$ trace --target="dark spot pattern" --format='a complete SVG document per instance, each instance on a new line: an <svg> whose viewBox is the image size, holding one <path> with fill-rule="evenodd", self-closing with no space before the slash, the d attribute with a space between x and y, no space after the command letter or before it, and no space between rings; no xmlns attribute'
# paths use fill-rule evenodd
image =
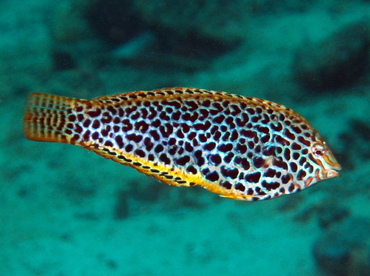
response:
<svg viewBox="0 0 370 276"><path fill-rule="evenodd" d="M227 93L193 88L169 88L150 91L138 91L97 98L91 101L81 100L74 108L70 108L59 131L68 136L71 143L82 144L86 147L116 161L136 168L165 182L182 186L191 186L207 182L207 189L219 191L229 197L236 197L252 201L271 198L284 194L295 192L305 187L305 179L314 176L319 167L310 153L309 147L319 138L316 131L299 115L283 105L251 97L244 97ZM202 178L194 180L194 176Z"/></svg>

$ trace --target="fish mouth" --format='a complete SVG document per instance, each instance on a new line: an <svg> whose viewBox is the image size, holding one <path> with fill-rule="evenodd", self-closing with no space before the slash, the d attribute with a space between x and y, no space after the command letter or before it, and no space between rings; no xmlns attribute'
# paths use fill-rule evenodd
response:
<svg viewBox="0 0 370 276"><path fill-rule="evenodd" d="M323 167L322 174L322 178L320 177L316 174L316 178L319 180L328 179L341 176L340 175L339 172L342 168L336 160L334 156L332 154L330 157L326 156L325 155L324 160L318 160L318 164L322 167Z"/></svg>
<svg viewBox="0 0 370 276"><path fill-rule="evenodd" d="M325 156L324 157L325 162L329 165L330 169L327 170L334 170L338 171L342 170L342 168L340 164L338 163L333 154L329 154ZM336 173L338 174L337 171Z"/></svg>
<svg viewBox="0 0 370 276"><path fill-rule="evenodd" d="M339 165L335 168L333 166L333 169L326 169L325 171L324 178L327 179L338 177L341 175L334 169L338 168L337 170L341 170L341 166L338 164Z"/></svg>

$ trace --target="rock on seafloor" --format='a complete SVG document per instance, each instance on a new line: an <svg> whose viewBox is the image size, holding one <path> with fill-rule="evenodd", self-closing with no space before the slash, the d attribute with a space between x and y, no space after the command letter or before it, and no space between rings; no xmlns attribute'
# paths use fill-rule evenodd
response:
<svg viewBox="0 0 370 276"><path fill-rule="evenodd" d="M355 82L364 74L369 64L370 38L369 24L362 22L357 22L345 26L322 41L318 43L314 43L302 48L296 53L293 65L293 73L297 81L305 88L320 91L331 89L338 89L352 85Z"/></svg>
<svg viewBox="0 0 370 276"><path fill-rule="evenodd" d="M318 240L314 243L313 254L318 265L327 275L346 276L370 276L370 221L359 218L349 218L338 225L334 226Z"/></svg>

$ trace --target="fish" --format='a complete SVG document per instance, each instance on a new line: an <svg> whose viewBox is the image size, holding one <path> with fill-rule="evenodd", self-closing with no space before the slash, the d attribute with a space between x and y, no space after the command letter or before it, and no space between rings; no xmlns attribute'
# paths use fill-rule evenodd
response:
<svg viewBox="0 0 370 276"><path fill-rule="evenodd" d="M323 180L338 177L341 167L325 141L306 119L291 109L283 105L253 97L247 97L220 91L185 87L175 87L143 91L138 91L98 97L88 100L34 92L28 95L23 123L24 136L29 140L64 143L78 145L111 160L134 168L140 172L153 177L166 184L185 187L199 186L227 198L250 201L266 200L301 191Z"/></svg>

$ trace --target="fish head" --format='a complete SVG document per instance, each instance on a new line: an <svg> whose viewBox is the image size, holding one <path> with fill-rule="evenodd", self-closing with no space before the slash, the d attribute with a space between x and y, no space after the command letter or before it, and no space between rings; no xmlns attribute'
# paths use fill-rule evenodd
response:
<svg viewBox="0 0 370 276"><path fill-rule="evenodd" d="M342 169L341 166L336 159L333 153L329 147L324 141L321 142L316 142L312 144L311 149L311 154L312 158L322 169L322 174L324 175L324 179L327 179L339 176L339 175L338 171Z"/></svg>
<svg viewBox="0 0 370 276"><path fill-rule="evenodd" d="M313 169L312 172L307 174L307 178L303 179L305 184L304 186L307 187L316 183L323 180L338 177L340 176L338 172L342 169L341 165L337 161L332 151L323 139L317 134L315 141L312 142L308 152L308 159L311 164Z"/></svg>
<svg viewBox="0 0 370 276"><path fill-rule="evenodd" d="M283 138L274 138L276 150L272 156L270 156L271 161L266 162L265 169L267 173L271 172L270 168L277 173L274 178L268 177L262 180L268 183L278 183L281 185L275 185L273 189L266 185L268 191L264 190L271 198L280 196L286 194L290 194L298 192L311 186L321 181L332 178L338 177L341 167L330 148L322 137L306 122L301 123L301 132L297 131L296 135L287 135Z"/></svg>

